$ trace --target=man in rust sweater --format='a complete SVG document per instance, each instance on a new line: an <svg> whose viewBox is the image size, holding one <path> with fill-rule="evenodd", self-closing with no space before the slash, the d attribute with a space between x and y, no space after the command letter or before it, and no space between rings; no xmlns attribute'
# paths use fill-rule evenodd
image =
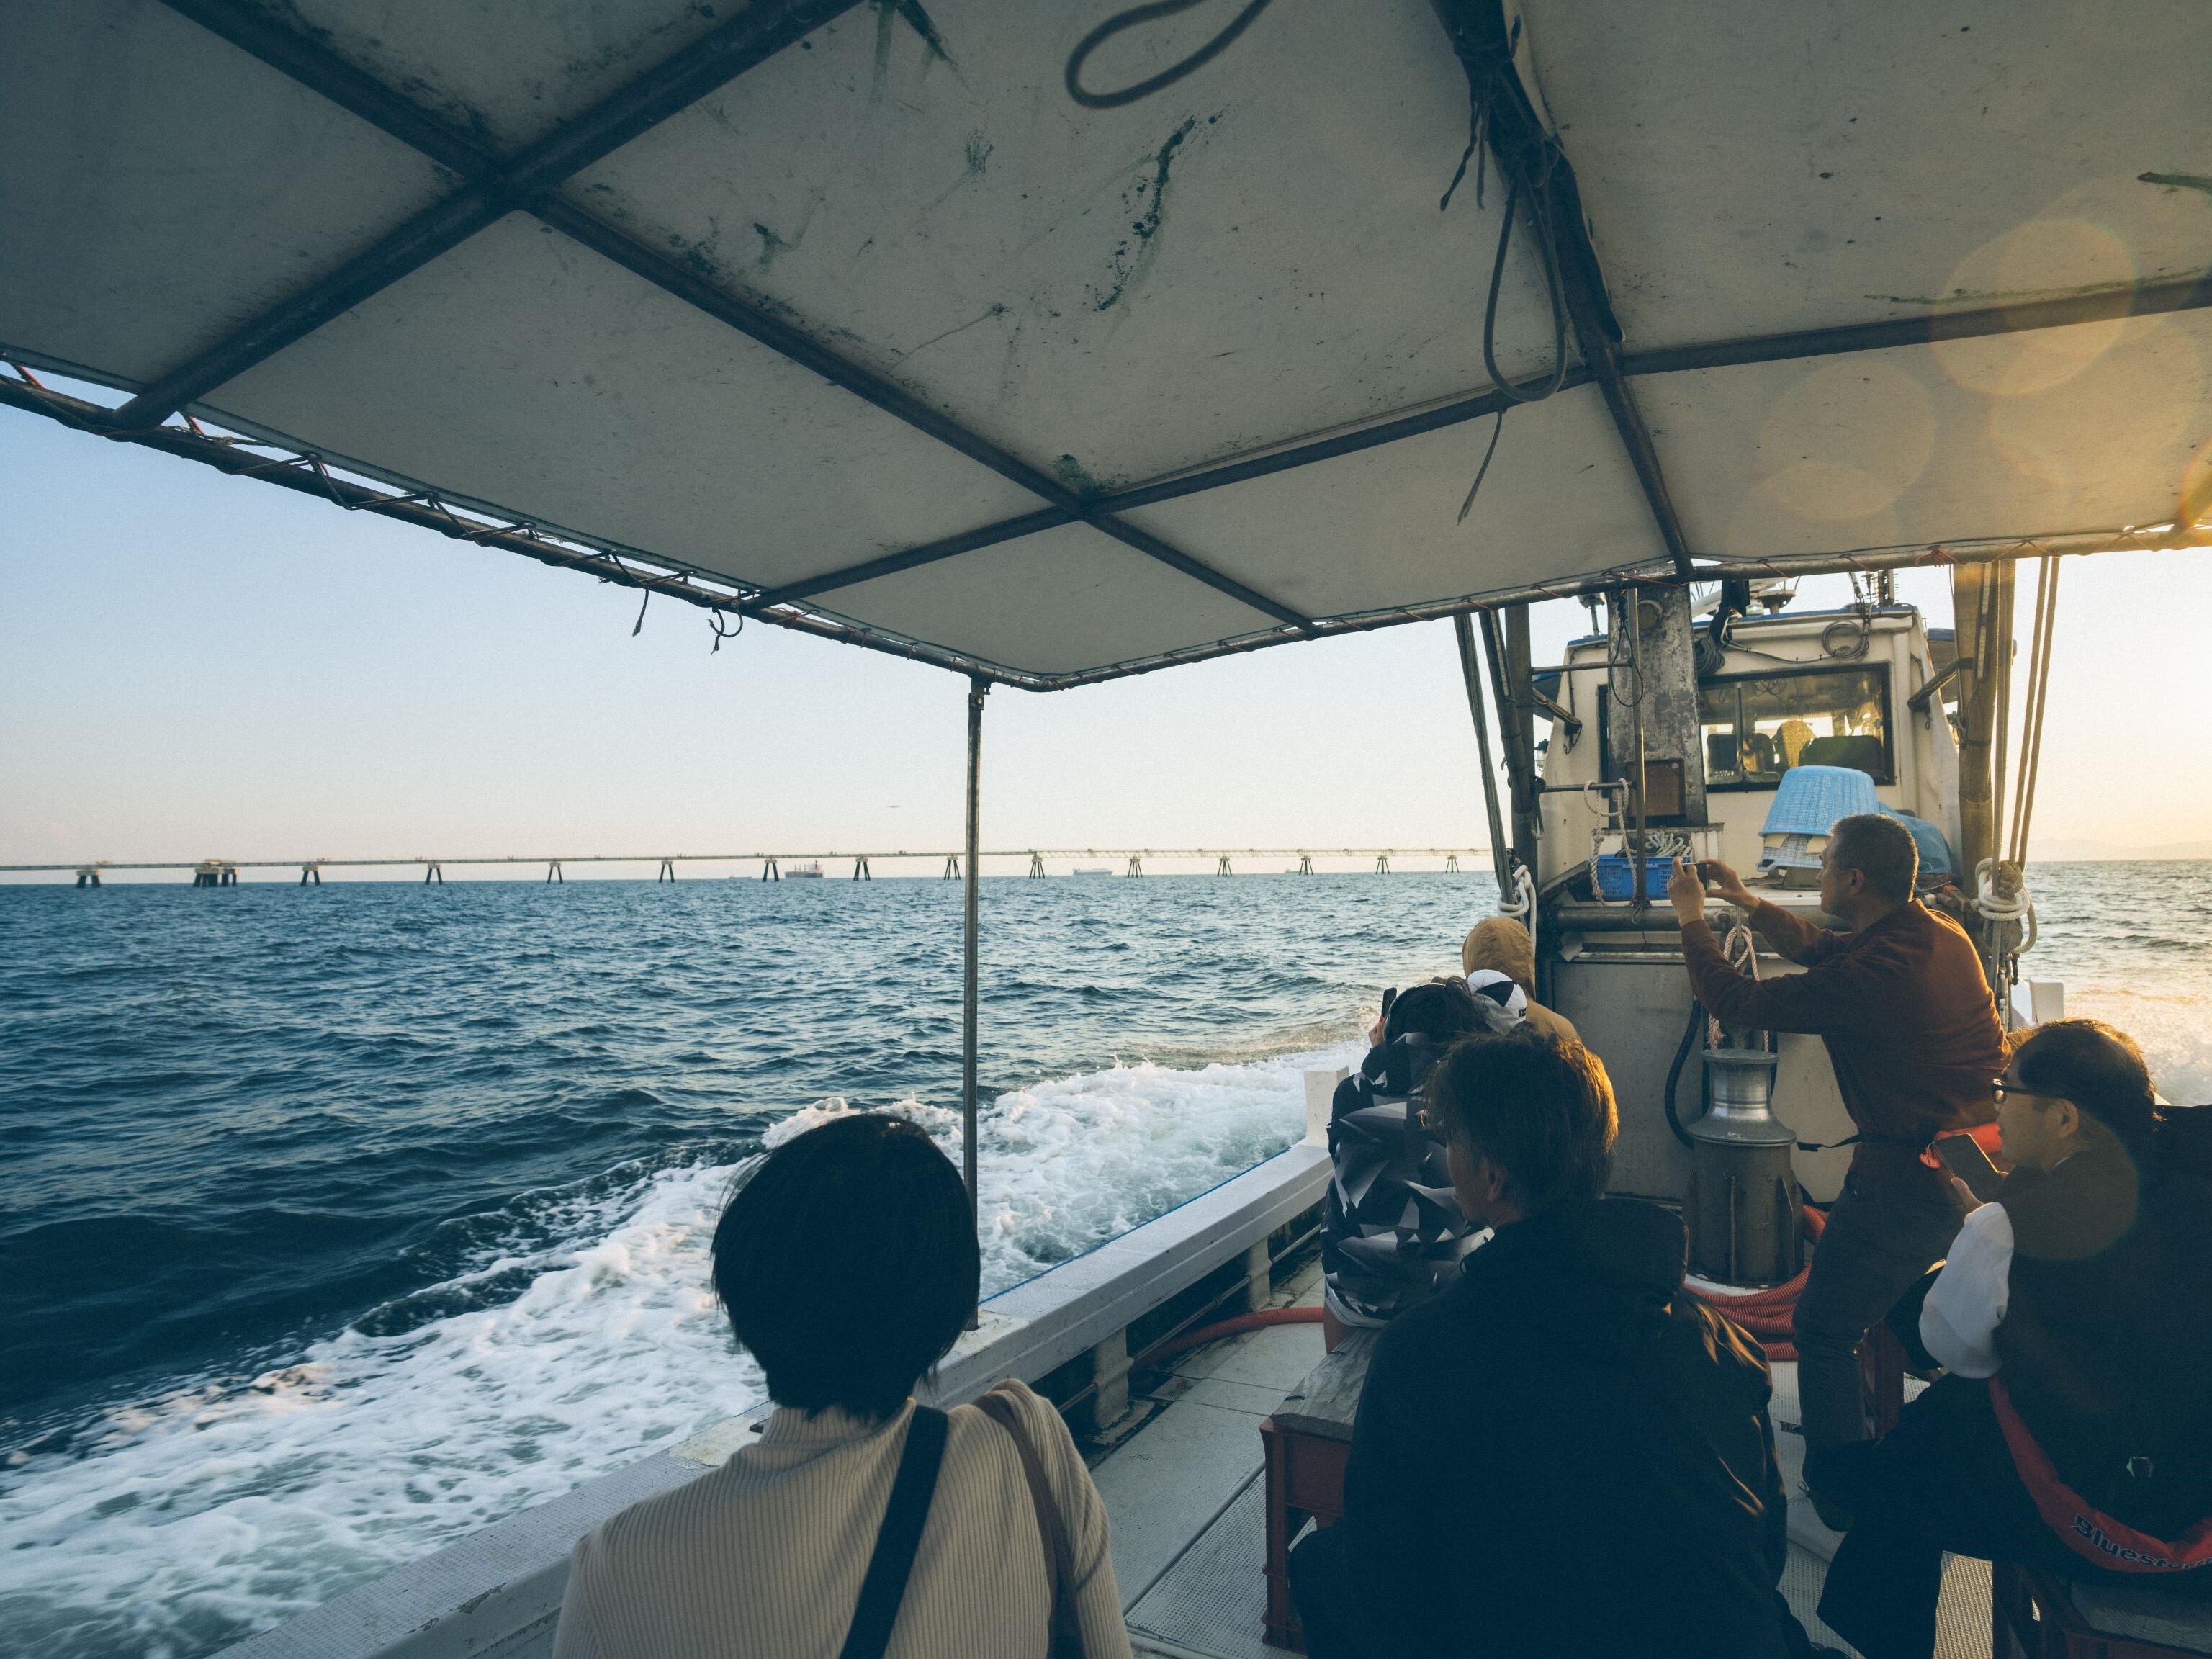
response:
<svg viewBox="0 0 2212 1659"><path fill-rule="evenodd" d="M1856 1133L1851 1162L1795 1310L1802 1427L1808 1452L1867 1437L1857 1350L1868 1329L1949 1249L1962 1215L1946 1176L1921 1158L1937 1133L1988 1121L1994 1112L1991 1084L2007 1065L2006 1042L1977 951L1960 927L1912 897L1918 859L1911 834L1897 820L1869 813L1838 819L1830 834L1820 878L1821 908L1849 931L1820 929L1750 893L1726 865L1680 866L1668 891L1681 923L1684 956L1696 998L1724 1027L1816 1034L1822 1037ZM1729 966L1704 916L1706 877L1778 951L1807 971L1754 981ZM1848 1525L1848 1516L1814 1493L1815 1505L1830 1525Z"/></svg>

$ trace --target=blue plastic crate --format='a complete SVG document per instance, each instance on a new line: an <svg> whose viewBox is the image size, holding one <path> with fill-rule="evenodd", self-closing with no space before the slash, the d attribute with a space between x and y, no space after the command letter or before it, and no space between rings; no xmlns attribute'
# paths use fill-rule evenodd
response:
<svg viewBox="0 0 2212 1659"><path fill-rule="evenodd" d="M1601 898L1621 902L1631 898L1634 891L1634 861L1628 854L1613 854L1600 855L1595 861L1595 882ZM1653 856L1646 860L1645 896L1652 899L1663 899L1674 868L1673 858Z"/></svg>

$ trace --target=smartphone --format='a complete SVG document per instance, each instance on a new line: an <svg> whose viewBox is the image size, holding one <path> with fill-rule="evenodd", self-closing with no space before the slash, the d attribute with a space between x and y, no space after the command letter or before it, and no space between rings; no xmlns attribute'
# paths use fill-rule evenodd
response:
<svg viewBox="0 0 2212 1659"><path fill-rule="evenodd" d="M1387 1021L1398 994L1397 988L1394 987L1385 988L1382 994L1381 1004L1381 1019Z"/></svg>
<svg viewBox="0 0 2212 1659"><path fill-rule="evenodd" d="M1960 1133L1940 1138L1934 1144L1935 1153L1946 1168L1963 1182L1977 1199L1987 1203L1997 1196L2004 1178L1972 1134Z"/></svg>

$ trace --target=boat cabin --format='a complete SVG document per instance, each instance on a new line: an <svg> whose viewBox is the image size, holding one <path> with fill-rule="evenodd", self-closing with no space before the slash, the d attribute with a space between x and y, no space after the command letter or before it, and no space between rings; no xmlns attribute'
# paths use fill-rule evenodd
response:
<svg viewBox="0 0 2212 1659"><path fill-rule="evenodd" d="M1955 653L1948 629L1929 630L1917 608L1879 600L1842 611L1790 611L1790 586L1766 584L1753 614L1729 615L1718 589L1640 601L1643 631L1632 653L1614 632L1571 640L1560 663L1532 671L1529 696L1549 733L1537 741L1540 990L1606 1059L1619 1095L1622 1124L1614 1176L1619 1191L1680 1200L1689 1182L1690 1151L1668 1129L1667 1081L1691 1006L1665 884L1674 854L1726 861L1770 900L1817 918L1816 849L1793 869L1759 875L1770 819L1797 768L1834 768L1863 777L1862 803L1922 821L1923 876L1936 886L1929 848L1956 848L1960 842ZM1773 1112L1806 1142L1838 1142L1852 1132L1818 1038L1784 1035ZM1838 1188L1849 1151L1799 1152L1792 1160L1806 1194L1824 1202ZM1639 732L1643 742L1646 904L1634 902L1634 794L1628 786ZM1701 1111L1703 1085L1695 1066L1676 1079L1678 1117ZM1787 971L1790 964L1763 951L1761 973ZM1943 878L1958 879L1958 857L1949 854Z"/></svg>

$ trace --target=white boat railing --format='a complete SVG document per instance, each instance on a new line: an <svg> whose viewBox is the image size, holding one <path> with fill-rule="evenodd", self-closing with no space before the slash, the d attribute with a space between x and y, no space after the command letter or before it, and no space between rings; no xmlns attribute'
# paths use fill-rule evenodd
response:
<svg viewBox="0 0 2212 1659"><path fill-rule="evenodd" d="M568 1494L489 1527L224 1651L227 1659L541 1659L550 1654L573 1546L595 1525L631 1504L694 1478L724 1461L769 1411L765 1404L671 1449L586 1483ZM1122 1334L1140 1317L1255 1247L1321 1200L1329 1166L1326 1148L1309 1139L1122 1236L989 1299L979 1325L949 1355L925 1396L940 1406L969 1401L1006 1376L1033 1382L1089 1352L1101 1353L1100 1382L1128 1364ZM1318 1073L1309 1082L1308 1096L1325 1100Z"/></svg>

